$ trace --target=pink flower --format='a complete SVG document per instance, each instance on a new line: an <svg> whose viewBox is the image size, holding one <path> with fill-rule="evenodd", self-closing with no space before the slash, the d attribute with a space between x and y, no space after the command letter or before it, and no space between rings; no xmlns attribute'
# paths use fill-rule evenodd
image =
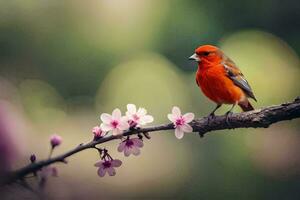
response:
<svg viewBox="0 0 300 200"><path fill-rule="evenodd" d="M100 126L102 130L106 132L111 131L114 136L122 134L123 131L129 129L129 125L126 117L122 117L121 115L121 111L118 108L113 110L112 115L105 113L101 114L101 117L100 117L103 123Z"/></svg>
<svg viewBox="0 0 300 200"><path fill-rule="evenodd" d="M61 144L62 140L62 137L56 134L55 134L50 137L50 141L52 148L53 148Z"/></svg>
<svg viewBox="0 0 300 200"><path fill-rule="evenodd" d="M106 134L107 133L103 131L100 127L101 126L96 126L92 129L93 135L94 133L94 138L97 139L104 137Z"/></svg>
<svg viewBox="0 0 300 200"><path fill-rule="evenodd" d="M190 123L194 118L194 114L192 113L187 113L183 115L181 115L181 112L179 108L175 106L174 108L173 106L172 113L170 114L168 114L168 119L172 122L173 122L175 130L175 136L179 139L180 139L184 136L184 132L192 132L193 130L193 128L187 123Z"/></svg>
<svg viewBox="0 0 300 200"><path fill-rule="evenodd" d="M143 147L143 141L141 139L137 138L132 138L134 139L127 139L120 143L120 145L118 147L118 151L120 152L124 151L124 154L126 157L130 155L131 154L136 155L136 156L140 154L140 148Z"/></svg>
<svg viewBox="0 0 300 200"><path fill-rule="evenodd" d="M47 178L50 176L56 177L58 176L58 172L56 167L48 166L44 167L43 167L39 173L40 178L39 185L42 188L44 188L47 181Z"/></svg>
<svg viewBox="0 0 300 200"><path fill-rule="evenodd" d="M56 167L48 166L47 167L43 167L40 172L40 177L43 179L45 179L50 176L56 177L58 176L58 172Z"/></svg>
<svg viewBox="0 0 300 200"><path fill-rule="evenodd" d="M114 168L116 167L120 167L122 163L122 161L117 159L113 159L115 160L108 160L100 161L95 164L96 167L99 167L98 171L98 175L101 177L105 176L106 172L111 176L113 176L117 173L116 172Z"/></svg>
<svg viewBox="0 0 300 200"><path fill-rule="evenodd" d="M154 122L152 121L154 120L153 117L151 115L147 115L147 110L144 108L138 108L138 111L134 104L128 104L127 106L127 110L126 115L130 123L131 127L135 127L135 126L139 127L148 123Z"/></svg>

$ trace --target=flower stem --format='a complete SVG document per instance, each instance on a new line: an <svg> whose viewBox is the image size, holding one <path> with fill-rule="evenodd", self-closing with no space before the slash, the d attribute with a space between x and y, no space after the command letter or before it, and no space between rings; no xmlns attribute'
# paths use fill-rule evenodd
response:
<svg viewBox="0 0 300 200"><path fill-rule="evenodd" d="M48 159L50 159L53 153L54 148L52 146L49 153Z"/></svg>

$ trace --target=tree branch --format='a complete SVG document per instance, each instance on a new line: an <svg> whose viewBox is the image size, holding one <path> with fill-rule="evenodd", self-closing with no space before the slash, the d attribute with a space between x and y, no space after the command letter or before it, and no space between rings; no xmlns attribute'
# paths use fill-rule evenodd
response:
<svg viewBox="0 0 300 200"><path fill-rule="evenodd" d="M255 110L249 112L237 113L230 115L229 120L229 125L226 121L226 116L217 116L210 120L206 117L199 118L191 122L190 124L193 128L193 132L198 132L202 138L206 133L213 131L220 130L238 128L267 128L272 124L280 121L289 120L297 118L300 118L300 97L297 97L293 102L285 103L278 105ZM95 148L96 145L120 138L119 136L109 136L84 144L80 144L75 148L61 155L34 163L32 163L24 167L13 172L10 172L6 177L2 179L2 184L7 184L15 182L15 181L24 179L25 176L31 173L34 173L44 167L57 162L62 162L66 163L66 158L72 155L87 149ZM122 136L136 135L134 134L146 133L165 130L170 130L175 128L172 123L162 125L132 130L125 131Z"/></svg>

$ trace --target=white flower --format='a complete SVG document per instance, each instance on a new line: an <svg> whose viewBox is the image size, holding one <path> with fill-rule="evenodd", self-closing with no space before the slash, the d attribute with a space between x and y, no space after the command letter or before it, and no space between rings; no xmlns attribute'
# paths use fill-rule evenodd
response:
<svg viewBox="0 0 300 200"><path fill-rule="evenodd" d="M102 130L106 132L111 131L114 136L122 134L123 131L129 129L129 125L127 121L127 117L123 116L122 118L120 109L117 108L113 110L112 115L105 113L101 114L101 116L100 117L103 123L100 126Z"/></svg>
<svg viewBox="0 0 300 200"><path fill-rule="evenodd" d="M139 127L148 123L154 122L152 121L154 120L153 117L151 115L147 115L147 110L144 108L138 108L138 111L134 104L128 104L127 106L127 110L126 115L128 119L131 126L134 127L136 126Z"/></svg>
<svg viewBox="0 0 300 200"><path fill-rule="evenodd" d="M171 114L168 114L168 119L172 122L173 122L175 130L175 136L179 139L180 139L184 136L184 132L192 132L193 130L193 128L187 123L190 123L194 118L194 114L192 113L187 113L183 115L181 115L181 112L179 108L175 106L174 106Z"/></svg>

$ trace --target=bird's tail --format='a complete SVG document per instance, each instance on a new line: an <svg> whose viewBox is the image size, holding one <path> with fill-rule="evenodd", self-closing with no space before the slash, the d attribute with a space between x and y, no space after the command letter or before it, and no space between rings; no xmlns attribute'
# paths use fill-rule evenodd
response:
<svg viewBox="0 0 300 200"><path fill-rule="evenodd" d="M241 102L238 104L244 112L254 110L254 109L250 102L248 100L244 102Z"/></svg>

